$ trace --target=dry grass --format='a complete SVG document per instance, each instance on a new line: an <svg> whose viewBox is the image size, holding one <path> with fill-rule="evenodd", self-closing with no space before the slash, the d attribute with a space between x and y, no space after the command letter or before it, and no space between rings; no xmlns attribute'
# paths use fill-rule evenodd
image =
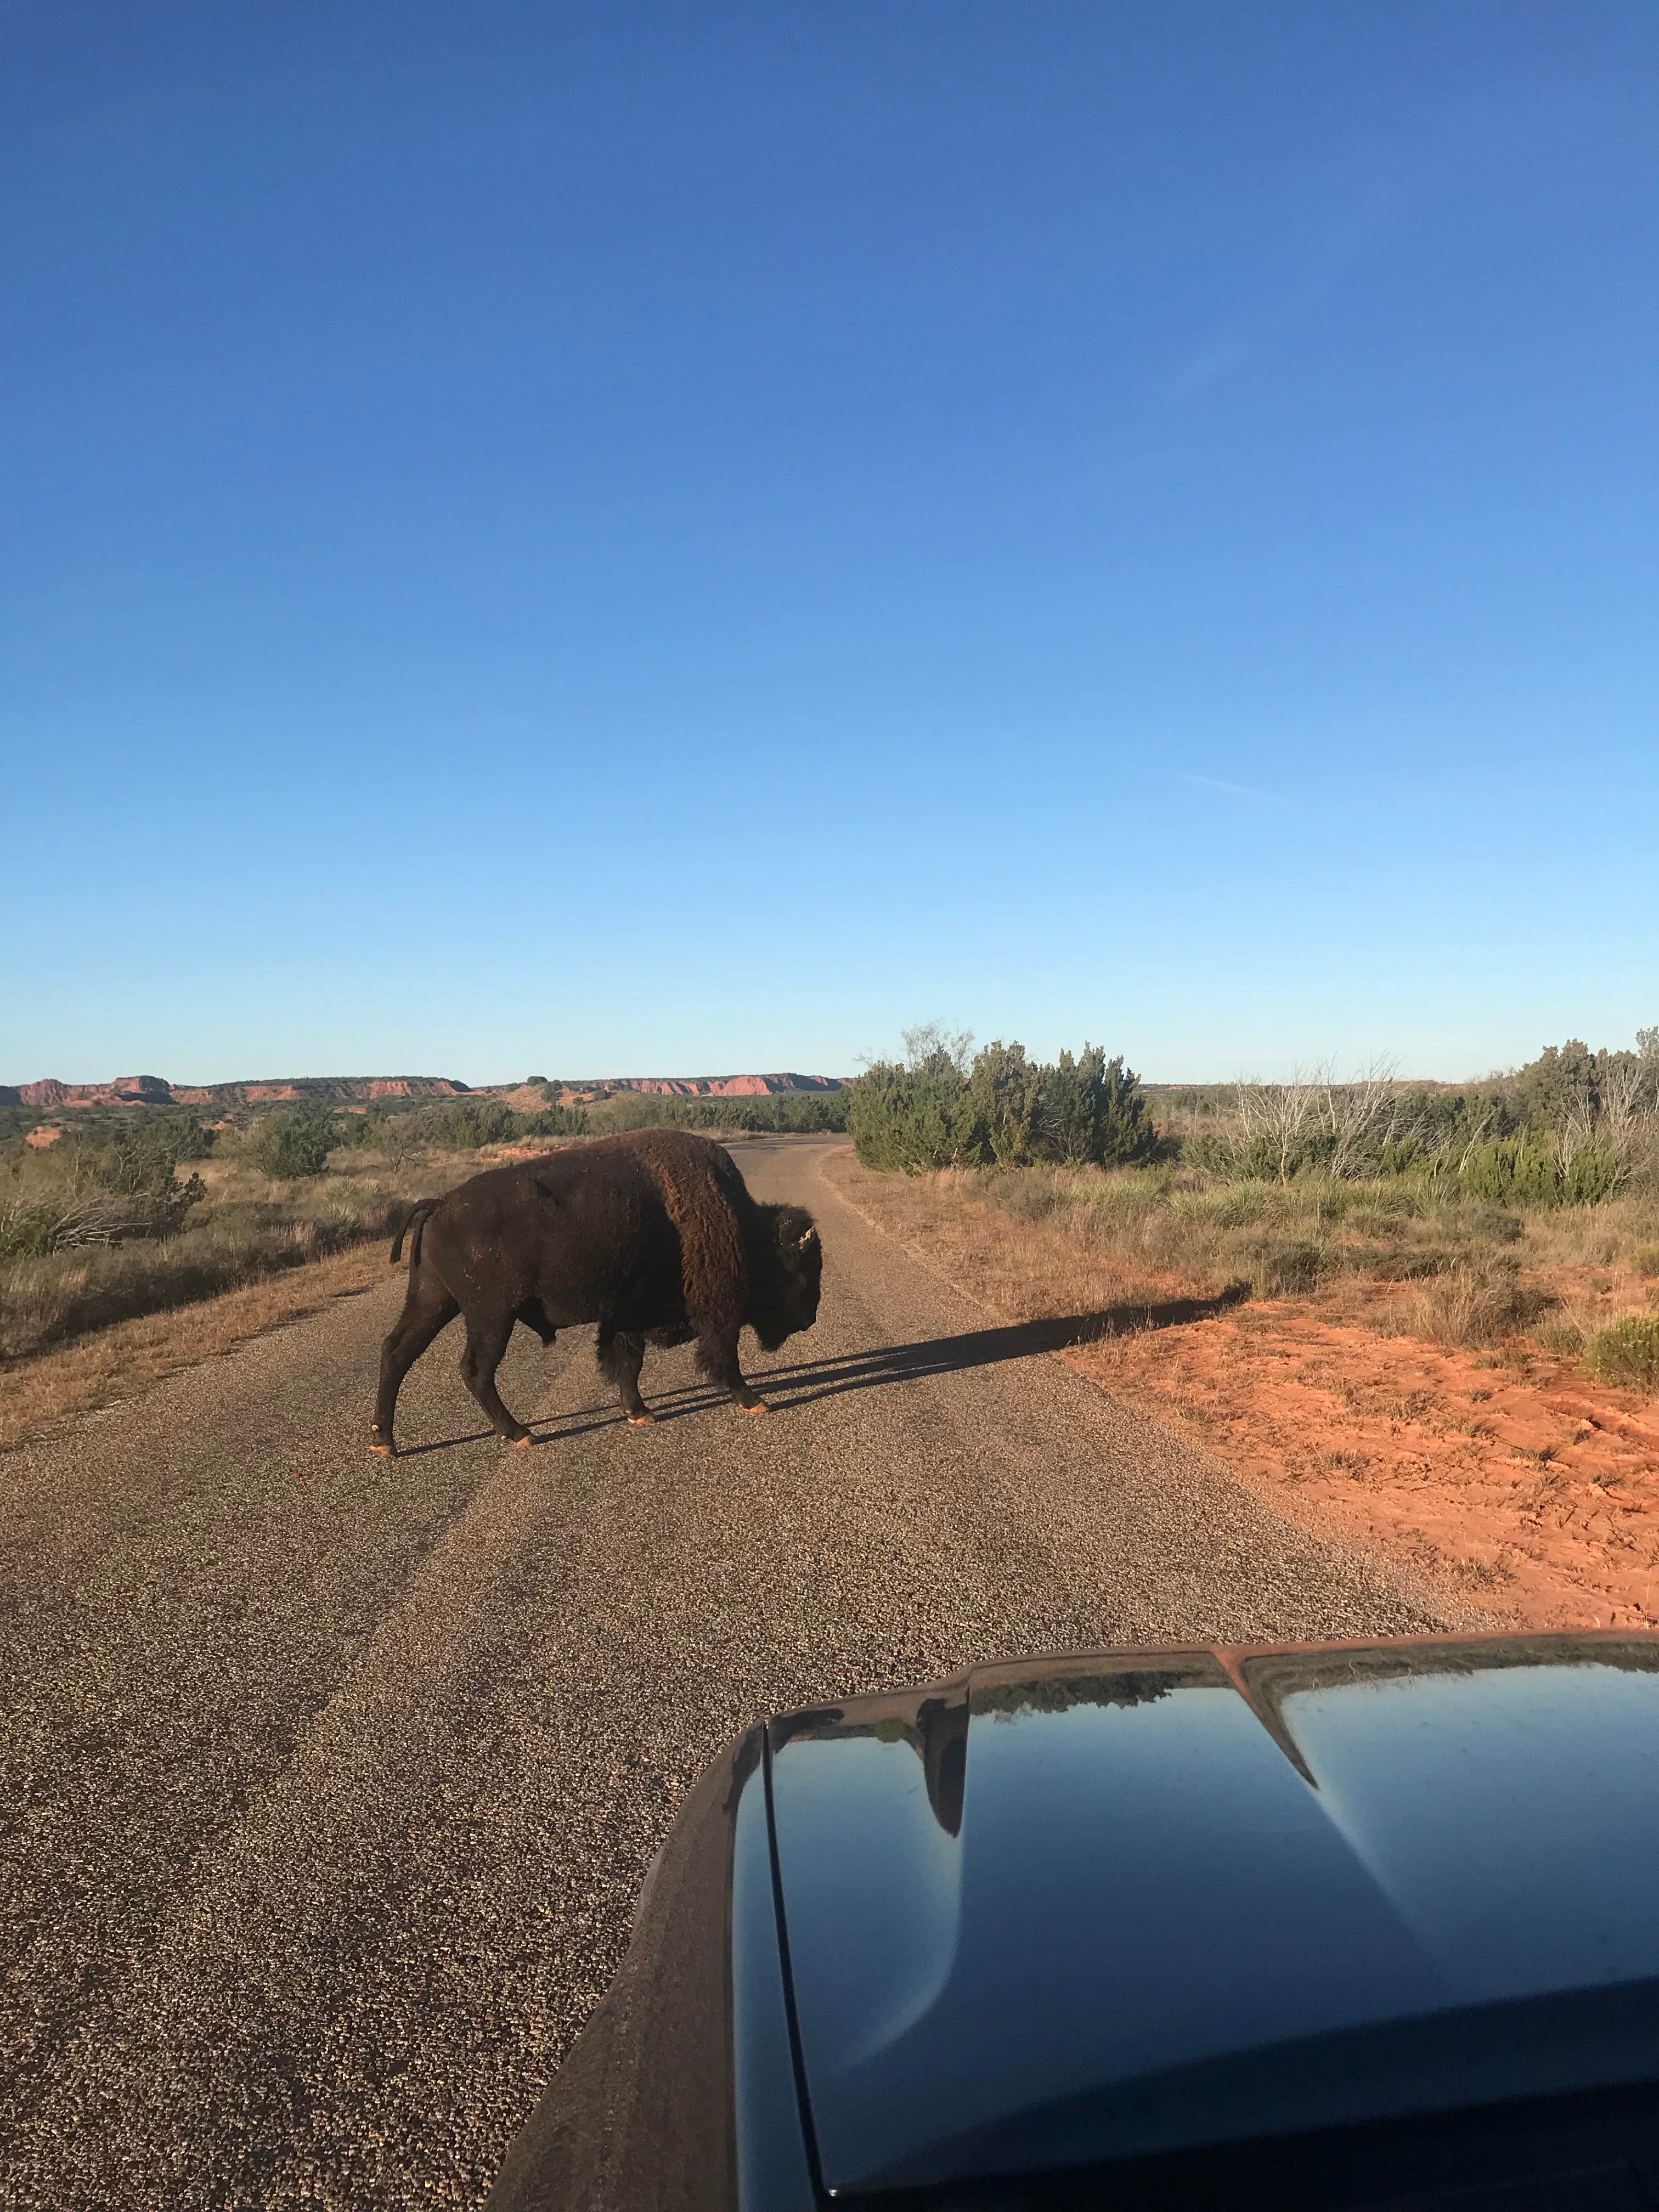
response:
<svg viewBox="0 0 1659 2212"><path fill-rule="evenodd" d="M1322 1312L1443 1344L1486 1348L1551 1328L1554 1349L1570 1354L1630 1310L1646 1310L1659 1200L1635 1192L1595 1206L1519 1211L1441 1193L1407 1178L1341 1182L1312 1176L1285 1184L1222 1181L1198 1170L1108 1170L1036 1168L1006 1172L950 1171L917 1181L1000 1220L1006 1267L1020 1268L1019 1247L1040 1231L1041 1265L1030 1248L1033 1273L1054 1267L1064 1279L1086 1260L1091 1279L1144 1285L1144 1294L1203 1297L1246 1291L1254 1297L1315 1300ZM910 1203L918 1221L931 1211L920 1194ZM905 1206L897 1192L883 1206Z"/></svg>
<svg viewBox="0 0 1659 2212"><path fill-rule="evenodd" d="M118 1399L181 1367L227 1352L246 1339L304 1315L333 1297L363 1290L386 1277L386 1249L379 1239L197 1304L111 1326L0 1374L0 1449L9 1448L49 1428L67 1415Z"/></svg>
<svg viewBox="0 0 1659 2212"><path fill-rule="evenodd" d="M219 1169L211 1186L176 1235L88 1245L14 1259L0 1270L0 1360L9 1367L116 1324L203 1302L388 1235L409 1199L418 1194L403 1174L329 1174L297 1184L275 1184L246 1164Z"/></svg>
<svg viewBox="0 0 1659 2212"><path fill-rule="evenodd" d="M1631 1314L1599 1330L1590 1341L1588 1355L1590 1370L1601 1381L1648 1389L1659 1386L1659 1314Z"/></svg>
<svg viewBox="0 0 1659 2212"><path fill-rule="evenodd" d="M387 1242L414 1198L444 1192L490 1162L489 1152L413 1155L392 1160L371 1154L336 1152L324 1175L291 1182L274 1182L240 1152L193 1164L207 1189L175 1235L76 1246L0 1264L0 1369L15 1366L115 1325L222 1297L363 1244Z"/></svg>
<svg viewBox="0 0 1659 2212"><path fill-rule="evenodd" d="M1419 1292L1407 1310L1412 1333L1435 1343L1482 1347L1498 1345L1534 1327L1557 1301L1547 1290L1522 1283L1517 1262L1501 1255L1463 1262L1452 1267Z"/></svg>
<svg viewBox="0 0 1659 2212"><path fill-rule="evenodd" d="M1097 1331L1142 1327L1162 1307L1209 1299L1211 1286L1203 1270L1155 1265L1112 1240L1079 1237L1060 1224L1042 1203L1024 1218L994 1202L990 1191L998 1182L1013 1188L1015 1177L988 1177L971 1170L945 1170L919 1178L872 1175L856 1165L850 1153L835 1155L836 1187L868 1219L900 1239L935 1270L988 1308L1014 1321L1076 1316L1092 1317Z"/></svg>

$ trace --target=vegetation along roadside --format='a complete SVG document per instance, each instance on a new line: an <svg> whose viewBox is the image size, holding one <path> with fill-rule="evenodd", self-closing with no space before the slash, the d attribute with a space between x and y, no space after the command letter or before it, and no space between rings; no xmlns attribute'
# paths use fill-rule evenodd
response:
<svg viewBox="0 0 1659 2212"><path fill-rule="evenodd" d="M1570 1042L1513 1074L1459 1090L1400 1085L1381 1069L1345 1084L1316 1074L1285 1083L1146 1094L1123 1065L1094 1051L1040 1067L1014 1045L970 1055L969 1042L931 1029L910 1033L905 1060L872 1069L848 1099L858 1158L839 1155L830 1172L858 1206L1000 1315L1074 1322L1073 1362L1114 1390L1204 1440L1290 1514L1382 1547L1462 1611L1542 1624L1659 1619L1659 1032L1643 1032L1635 1052L1595 1053Z"/></svg>

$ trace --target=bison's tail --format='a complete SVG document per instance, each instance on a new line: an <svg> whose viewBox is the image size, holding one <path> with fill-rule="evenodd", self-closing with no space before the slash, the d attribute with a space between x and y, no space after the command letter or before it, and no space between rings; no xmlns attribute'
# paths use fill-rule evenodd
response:
<svg viewBox="0 0 1659 2212"><path fill-rule="evenodd" d="M390 1261L392 1265L400 1261L404 1237L410 1237L410 1263L411 1269L419 1262L425 1220L441 1201L437 1199L424 1199L416 1203L396 1235L391 1249Z"/></svg>

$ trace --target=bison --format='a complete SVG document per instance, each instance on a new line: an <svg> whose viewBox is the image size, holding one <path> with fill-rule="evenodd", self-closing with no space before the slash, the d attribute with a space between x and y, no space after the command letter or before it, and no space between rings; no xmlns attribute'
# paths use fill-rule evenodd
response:
<svg viewBox="0 0 1659 2212"><path fill-rule="evenodd" d="M707 1138L662 1128L609 1138L478 1175L442 1199L419 1201L391 1249L394 1263L410 1238L410 1279L405 1305L383 1349L370 1448L393 1456L395 1402L405 1372L458 1313L466 1322L461 1375L493 1426L513 1444L528 1444L532 1437L500 1400L494 1380L516 1321L524 1322L550 1346L559 1328L597 1321L599 1359L632 1424L652 1421L637 1388L646 1346L697 1340L699 1365L746 1412L766 1411L738 1367L738 1334L747 1323L769 1352L817 1318L822 1250L811 1215L794 1206L757 1203L727 1152Z"/></svg>

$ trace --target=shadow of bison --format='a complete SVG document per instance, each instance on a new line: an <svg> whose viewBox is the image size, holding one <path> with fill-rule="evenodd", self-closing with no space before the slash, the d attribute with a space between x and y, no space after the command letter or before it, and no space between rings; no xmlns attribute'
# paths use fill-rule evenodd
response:
<svg viewBox="0 0 1659 2212"><path fill-rule="evenodd" d="M383 1349L370 1448L392 1456L397 1395L406 1371L458 1314L465 1319L461 1376L495 1430L515 1445L531 1442L530 1433L503 1404L494 1380L516 1322L525 1323L550 1346L558 1328L597 1322L599 1359L631 1423L651 1422L637 1387L646 1347L696 1340L699 1366L745 1411L766 1411L738 1367L738 1335L746 1323L769 1352L817 1319L823 1254L812 1217L799 1206L757 1203L727 1152L710 1139L684 1132L657 1129L605 1139L478 1175L442 1199L419 1201L391 1249L394 1263L410 1239L410 1279L405 1305Z"/></svg>

